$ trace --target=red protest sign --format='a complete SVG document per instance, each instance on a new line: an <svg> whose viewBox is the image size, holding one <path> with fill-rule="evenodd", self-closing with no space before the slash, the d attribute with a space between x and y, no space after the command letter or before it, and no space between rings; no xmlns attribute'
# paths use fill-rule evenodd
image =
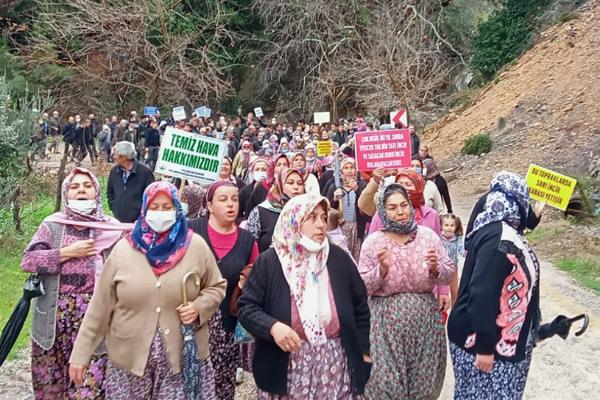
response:
<svg viewBox="0 0 600 400"><path fill-rule="evenodd" d="M407 128L406 129L391 130L364 132L359 132L355 133L355 152L358 171L371 171L378 168L393 169L411 167L411 145L410 132Z"/></svg>

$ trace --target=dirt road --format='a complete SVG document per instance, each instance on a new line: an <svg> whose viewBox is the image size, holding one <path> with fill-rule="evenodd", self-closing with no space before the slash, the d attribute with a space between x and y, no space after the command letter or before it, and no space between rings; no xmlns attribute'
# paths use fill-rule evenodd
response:
<svg viewBox="0 0 600 400"><path fill-rule="evenodd" d="M541 283L541 300L542 314L546 322L550 321L557 315L562 314L570 316L585 312L590 315L590 326L585 335L579 338L572 335L565 341L559 338L552 338L538 345L535 351L525 394L525 399L546 400L557 396L566 400L587 400L599 397L600 375L598 368L600 361L600 299L588 290L580 287L567 275L557 270L549 262L542 262ZM24 400L33 398L30 391L29 358L29 350L25 349L16 360L8 362L0 369L0 400ZM455 211L466 221L476 198L470 196L455 199ZM446 400L452 398L454 379L450 360L447 367L445 385L440 399ZM253 385L248 382L239 387L237 399L255 399ZM544 254L537 254L542 259Z"/></svg>

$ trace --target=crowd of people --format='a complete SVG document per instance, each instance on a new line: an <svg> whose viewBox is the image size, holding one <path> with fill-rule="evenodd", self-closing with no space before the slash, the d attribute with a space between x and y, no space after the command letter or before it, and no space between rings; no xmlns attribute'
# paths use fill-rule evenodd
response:
<svg viewBox="0 0 600 400"><path fill-rule="evenodd" d="M110 118L100 127L94 115L69 117L64 127L55 113L43 116L34 153L45 158L47 150L57 152L62 131L66 156L78 162L63 182L63 211L45 218L25 251L21 268L41 276L46 290L33 307L32 382L36 399L233 399L246 370L254 375L258 399L437 399L444 383L449 343L456 381L455 399L520 399L523 394L539 321L539 264L523 233L539 224L541 207L531 208L525 178L510 172L499 172L475 206L466 229L453 210L448 186L430 150L411 126L412 166L403 169L358 171L354 153L354 134L378 128L360 118L328 124L285 124L250 114L245 118L199 118L177 121L144 116L139 120L133 111L128 119ZM218 181L206 186L169 176L153 176L165 126L226 140L229 146ZM113 218L106 215L97 178L92 171L80 166L86 157L115 163L109 174L106 196ZM189 395L182 344L190 339L197 343L196 375L201 376L201 387L195 398ZM332 140L333 154L317 156L317 143ZM193 335L183 335L183 325L194 325ZM182 284L187 294L186 303L181 298ZM458 270L465 256L460 282Z"/></svg>

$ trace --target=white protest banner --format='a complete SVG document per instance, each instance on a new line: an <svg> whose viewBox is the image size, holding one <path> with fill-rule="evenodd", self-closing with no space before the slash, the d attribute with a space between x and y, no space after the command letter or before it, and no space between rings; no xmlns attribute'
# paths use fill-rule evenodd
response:
<svg viewBox="0 0 600 400"><path fill-rule="evenodd" d="M317 124L326 123L330 122L330 112L315 112L314 115L314 123Z"/></svg>
<svg viewBox="0 0 600 400"><path fill-rule="evenodd" d="M210 117L212 112L213 111L209 108L205 106L201 106L201 107L195 109L194 111L197 117L201 117L203 118Z"/></svg>
<svg viewBox="0 0 600 400"><path fill-rule="evenodd" d="M400 123L402 129L403 128L408 128L408 114L406 110L404 109L394 111L390 112L390 124L394 126L395 128L396 124Z"/></svg>
<svg viewBox="0 0 600 400"><path fill-rule="evenodd" d="M228 142L205 136L187 132L168 126L162 140L156 168L156 172L185 179L196 182L202 185L207 185L212 183L219 179L222 162L227 150Z"/></svg>
<svg viewBox="0 0 600 400"><path fill-rule="evenodd" d="M179 107L174 107L172 112L173 116L173 119L176 121L186 120L187 119L186 115L185 108L184 106L177 106Z"/></svg>
<svg viewBox="0 0 600 400"><path fill-rule="evenodd" d="M259 118L263 116L264 115L263 111L261 107L257 107L255 108L254 109L254 113L257 118Z"/></svg>

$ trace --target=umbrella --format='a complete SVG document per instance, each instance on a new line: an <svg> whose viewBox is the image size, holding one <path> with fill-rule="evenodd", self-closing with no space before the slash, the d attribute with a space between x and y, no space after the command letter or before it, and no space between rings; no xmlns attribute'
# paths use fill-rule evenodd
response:
<svg viewBox="0 0 600 400"><path fill-rule="evenodd" d="M24 285L22 298L19 301L2 332L0 339L0 366L2 366L19 335L29 312L31 300L44 294L44 289L41 280L38 275L30 275Z"/></svg>
<svg viewBox="0 0 600 400"><path fill-rule="evenodd" d="M549 338L555 335L558 335L565 340L568 337L571 326L575 322L583 319L584 321L581 329L575 333L575 336L581 336L586 330L589 324L589 317L585 314L581 314L577 316L569 319L569 318L563 315L558 316L550 323L541 325L538 330L538 337L539 341Z"/></svg>
<svg viewBox="0 0 600 400"><path fill-rule="evenodd" d="M202 388L201 361L198 352L197 344L195 340L195 327L191 324L182 324L181 329L183 339L182 350L182 375L185 393L187 400L200 400L202 397ZM190 271L182 278L182 300L184 305L188 305L188 299L186 287L186 283L190 277L194 276L195 280L194 282L196 286L200 287L200 275L194 271Z"/></svg>

